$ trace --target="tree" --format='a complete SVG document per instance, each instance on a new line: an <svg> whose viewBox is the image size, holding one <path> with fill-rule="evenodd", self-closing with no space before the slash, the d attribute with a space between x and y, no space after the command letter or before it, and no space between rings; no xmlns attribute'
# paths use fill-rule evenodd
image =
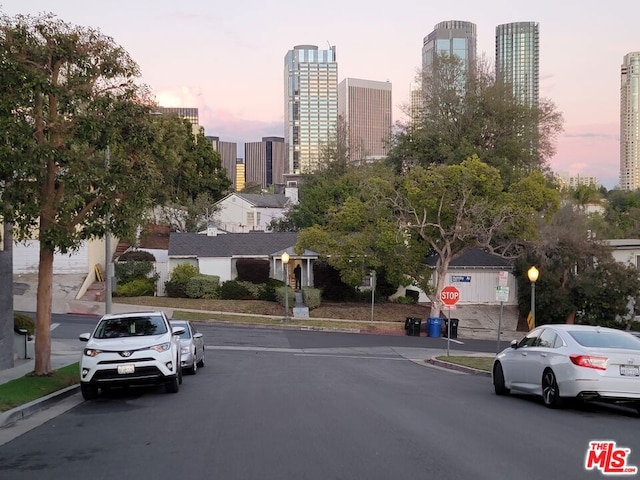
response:
<svg viewBox="0 0 640 480"><path fill-rule="evenodd" d="M630 299L636 299L640 293L640 279L637 269L614 261L609 247L601 242L591 234L591 220L578 205L568 204L552 215L548 222L542 225L537 240L529 243L527 254L517 262L515 272L519 282L519 301L521 314L526 315L530 305L529 282L525 274L530 265L536 265L541 272L536 284L536 309L544 314L536 317L536 324L551 323L573 323L577 321L600 325L623 327L628 319Z"/></svg>
<svg viewBox="0 0 640 480"><path fill-rule="evenodd" d="M471 70L458 56L436 55L432 69L422 73L422 92L421 115L410 124L400 126L393 138L389 159L399 172L407 165L458 164L475 154L484 162L499 170L503 183L507 186L535 170L545 170L547 161L554 154L554 141L557 134L562 131L562 117L550 100L540 99L538 105L532 107L518 103L514 97L512 87L497 81L486 63L480 62Z"/></svg>
<svg viewBox="0 0 640 480"><path fill-rule="evenodd" d="M427 168L415 166L394 180L379 178L371 188L392 207L398 233L408 238L407 245L416 247L424 253L425 246L437 259L435 270L437 274L435 292L441 292L450 262L472 248L481 248L498 255L515 258L522 253L523 239L535 237L537 220L541 212L552 211L557 207L558 200L554 190L546 186L545 178L539 173L535 173L512 185L509 190L504 190L498 170L480 161L476 155L457 165L432 165ZM432 316L438 316L442 307L439 295L435 295L435 299L432 305ZM415 279L424 291L429 291L430 283L428 277Z"/></svg>
<svg viewBox="0 0 640 480"><path fill-rule="evenodd" d="M97 30L68 24L48 13L36 17L19 15L12 18L3 15L0 21L0 59L3 94L0 100L0 126L4 136L0 152L0 179L3 183L3 199L0 212L5 219L14 223L16 240L38 237L40 248L37 299L37 324L35 350L35 375L45 375L51 373L50 323L51 319L53 260L55 250L64 253L75 250L83 240L103 236L109 231L118 236L127 236L140 221L161 178L149 148L154 139L149 113L151 105L145 88L137 84L138 66L120 46Z"/></svg>

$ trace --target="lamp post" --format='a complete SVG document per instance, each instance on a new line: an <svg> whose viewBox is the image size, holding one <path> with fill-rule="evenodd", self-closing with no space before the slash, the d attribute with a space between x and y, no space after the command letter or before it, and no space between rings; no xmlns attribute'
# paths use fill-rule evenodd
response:
<svg viewBox="0 0 640 480"><path fill-rule="evenodd" d="M288 273L289 254L286 251L282 254L281 259L283 264L283 268L285 277L285 314L284 321L287 322L290 320L289 314L288 295L289 278Z"/></svg>
<svg viewBox="0 0 640 480"><path fill-rule="evenodd" d="M531 283L531 309L532 323L531 328L534 328L536 326L535 305L535 284L539 276L539 270L533 265L527 272L527 276Z"/></svg>

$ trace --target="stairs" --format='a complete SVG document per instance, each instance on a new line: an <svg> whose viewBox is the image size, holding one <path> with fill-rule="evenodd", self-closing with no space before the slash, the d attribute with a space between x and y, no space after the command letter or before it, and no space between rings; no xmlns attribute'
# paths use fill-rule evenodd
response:
<svg viewBox="0 0 640 480"><path fill-rule="evenodd" d="M293 318L309 318L309 309L304 304L302 291L295 291L295 303L293 309Z"/></svg>

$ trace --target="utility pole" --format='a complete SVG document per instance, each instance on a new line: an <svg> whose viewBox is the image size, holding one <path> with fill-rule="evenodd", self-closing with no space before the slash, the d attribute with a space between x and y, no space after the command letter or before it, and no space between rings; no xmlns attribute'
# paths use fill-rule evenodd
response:
<svg viewBox="0 0 640 480"><path fill-rule="evenodd" d="M105 285L105 314L111 313L112 307L112 273L113 265L111 259L111 235L108 227L110 220L110 215L107 213L106 221L107 227L105 231L105 279L104 277ZM108 172L110 159L110 149L109 146L106 147L105 162L106 169Z"/></svg>

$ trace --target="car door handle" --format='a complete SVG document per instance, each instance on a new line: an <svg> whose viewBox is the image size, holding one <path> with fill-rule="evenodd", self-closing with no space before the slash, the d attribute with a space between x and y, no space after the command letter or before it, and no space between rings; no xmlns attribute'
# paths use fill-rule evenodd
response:
<svg viewBox="0 0 640 480"><path fill-rule="evenodd" d="M527 356L529 354L526 352L521 352L522 357L523 356Z"/></svg>
<svg viewBox="0 0 640 480"><path fill-rule="evenodd" d="M542 358L543 357L547 357L547 353L541 353Z"/></svg>

